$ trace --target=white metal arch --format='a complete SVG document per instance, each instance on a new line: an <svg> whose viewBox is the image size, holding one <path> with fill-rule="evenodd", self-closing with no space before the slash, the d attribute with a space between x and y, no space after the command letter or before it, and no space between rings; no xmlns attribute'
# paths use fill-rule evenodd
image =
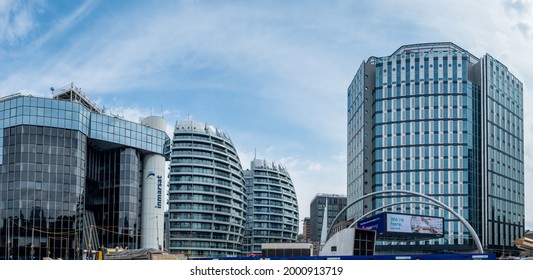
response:
<svg viewBox="0 0 533 280"><path fill-rule="evenodd" d="M457 218L458 218L463 225L467 228L475 243L479 252L480 253L484 253L480 240L477 234L470 224L461 216L448 206L440 201L429 196L428 195L412 191L404 190L384 190L366 194L362 196L345 206L337 215L333 220L329 229L328 230L328 237L330 233L332 228L332 227L340 216L343 213L350 207L356 203L366 198L382 194L394 193L398 193L409 194L409 195L422 197L429 200L445 209L451 213Z"/></svg>

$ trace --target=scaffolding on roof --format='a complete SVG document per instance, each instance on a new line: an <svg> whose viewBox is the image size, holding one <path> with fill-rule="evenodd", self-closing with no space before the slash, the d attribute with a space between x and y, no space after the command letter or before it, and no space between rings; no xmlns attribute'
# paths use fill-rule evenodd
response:
<svg viewBox="0 0 533 280"><path fill-rule="evenodd" d="M91 111L101 114L105 114L104 109L97 108L96 104L89 100L86 96L81 90L81 88L76 87L72 82L71 84L61 88L57 90L59 92L56 94L54 94L54 88L51 88L53 96L53 99L58 100L63 100L73 102L77 102L81 104Z"/></svg>

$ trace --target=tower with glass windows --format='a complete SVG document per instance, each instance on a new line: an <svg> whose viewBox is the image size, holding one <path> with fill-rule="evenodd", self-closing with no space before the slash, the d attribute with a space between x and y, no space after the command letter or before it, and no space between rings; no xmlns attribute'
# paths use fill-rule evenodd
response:
<svg viewBox="0 0 533 280"><path fill-rule="evenodd" d="M430 195L449 206L469 221L480 237L484 248L495 252L513 247L511 242L524 232L524 194L523 85L503 64L488 54L479 58L452 43L429 43L402 46L390 56L370 58L362 63L348 88L348 203L367 193L383 190L410 190ZM395 246L394 250L434 252L444 250L466 251L475 250L474 242L465 227L449 213L438 207L414 203L393 205L385 211L445 217L445 238L415 242L403 242ZM367 198L349 209L347 218L356 218L378 207L398 202L419 199L396 195ZM380 250L393 250L384 243Z"/></svg>
<svg viewBox="0 0 533 280"><path fill-rule="evenodd" d="M254 159L251 163L250 169L244 171L245 185L246 184L248 205L243 248L244 254L261 254L261 244L266 243L287 243L296 242L299 228L299 217L298 204L295 189L290 176L286 168L279 164L258 159Z"/></svg>
<svg viewBox="0 0 533 280"><path fill-rule="evenodd" d="M173 253L184 253L191 257L241 257L246 208L246 192L242 168L235 148L230 138L225 132L201 122L186 120L177 123L174 132L170 166L169 185L169 250Z"/></svg>
<svg viewBox="0 0 533 280"><path fill-rule="evenodd" d="M347 199L346 195L332 194L326 194L318 193L312 200L310 204L309 236L309 240L317 244L317 248L319 248L320 243L326 236L321 235L324 231L324 219L326 222L326 229L329 229L332 225L333 220L346 205ZM335 221L338 223L346 221L346 213L344 213Z"/></svg>
<svg viewBox="0 0 533 280"><path fill-rule="evenodd" d="M141 247L141 235L151 244L157 244L157 236L148 230L163 232L163 224L158 228L142 229L140 210L153 205L143 205L142 200L147 178L141 175L142 166L151 167L157 160L159 165L164 165L166 160L166 148L170 140L164 130L128 121L106 113L94 105L78 88L72 84L56 91L52 99L16 94L0 98L0 259L40 259L44 258L79 259L102 246L112 248L121 246L133 249Z"/></svg>

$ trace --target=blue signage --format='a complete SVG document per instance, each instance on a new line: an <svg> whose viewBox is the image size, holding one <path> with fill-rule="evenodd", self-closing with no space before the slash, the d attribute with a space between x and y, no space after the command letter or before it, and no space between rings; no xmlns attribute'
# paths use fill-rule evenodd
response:
<svg viewBox="0 0 533 280"><path fill-rule="evenodd" d="M370 218L361 221L357 223L357 227L362 229L369 230L373 230L377 232L378 233L382 233L386 231L385 226L384 217L384 213L380 213L380 214L373 216Z"/></svg>

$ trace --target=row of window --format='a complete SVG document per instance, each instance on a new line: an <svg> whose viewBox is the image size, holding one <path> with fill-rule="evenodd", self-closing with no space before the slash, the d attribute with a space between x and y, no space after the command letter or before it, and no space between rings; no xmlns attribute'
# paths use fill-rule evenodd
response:
<svg viewBox="0 0 533 280"><path fill-rule="evenodd" d="M215 137L210 137L202 135L194 134L193 135L187 134L174 134L174 142L173 147L194 147L207 149L214 150L225 153L229 153L232 156L237 157L237 153L230 148L225 148L229 145L226 142ZM183 141L184 139L190 140L192 141ZM200 142L194 140L202 140Z"/></svg>
<svg viewBox="0 0 533 280"><path fill-rule="evenodd" d="M204 176L188 175L170 175L170 182L194 182L213 183L219 185L226 186L230 186L230 181L218 178Z"/></svg>
<svg viewBox="0 0 533 280"><path fill-rule="evenodd" d="M466 145L470 147L474 147L474 140L472 134L425 134L423 135L408 135L398 136L394 135L390 137L384 136L376 136L375 141L375 145L376 149L393 147L412 146L429 145L431 146L436 145L448 145L452 144L459 145Z"/></svg>
<svg viewBox="0 0 533 280"><path fill-rule="evenodd" d="M186 249L195 248L200 248L219 249L240 250L240 245L232 243L221 242L199 241L179 241L171 240L170 243L170 247L181 247ZM223 255L224 257L227 255Z"/></svg>
<svg viewBox="0 0 533 280"><path fill-rule="evenodd" d="M223 162L216 160L211 159L193 158L175 157L171 159L171 167L183 165L188 165L192 164L205 165L217 167L221 168L226 170L229 169L229 164L225 162Z"/></svg>
<svg viewBox="0 0 533 280"><path fill-rule="evenodd" d="M382 111L404 111L434 108L434 109L445 108L472 108L472 98L465 94L443 95L433 94L435 95L423 95L411 96L411 97L402 95L396 98L376 98L375 109L377 112Z"/></svg>
<svg viewBox="0 0 533 280"><path fill-rule="evenodd" d="M284 173L274 172L269 172L267 171L254 169L253 175L256 176L258 176L280 178L287 180L290 180L290 176L288 173L282 174Z"/></svg>
<svg viewBox="0 0 533 280"><path fill-rule="evenodd" d="M170 230L174 229L178 229L182 230L186 229L199 230L211 230L229 232L241 233L243 228L243 223L222 224L211 222L212 223L204 222L178 222L170 221Z"/></svg>

